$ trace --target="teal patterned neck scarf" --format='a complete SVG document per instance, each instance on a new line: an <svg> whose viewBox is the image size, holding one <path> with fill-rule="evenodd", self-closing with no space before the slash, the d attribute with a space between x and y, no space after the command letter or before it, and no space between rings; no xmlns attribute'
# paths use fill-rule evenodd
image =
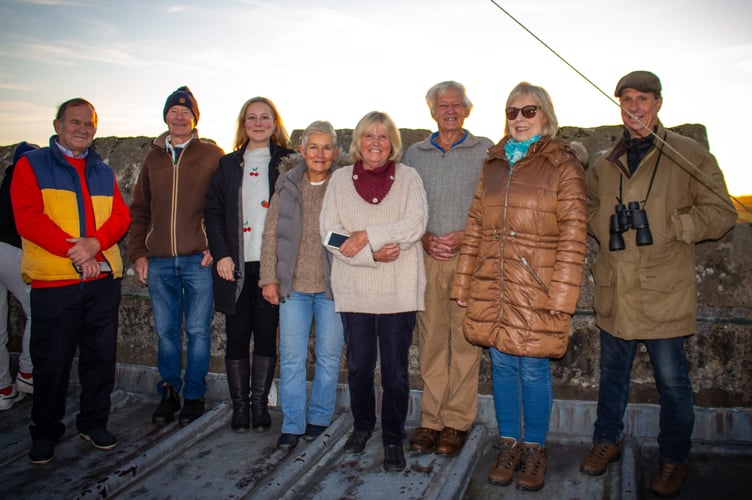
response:
<svg viewBox="0 0 752 500"><path fill-rule="evenodd" d="M507 141L504 146L507 159L512 166L519 160L525 157L528 151L529 147L541 138L541 135L536 135L525 141L519 142L512 138Z"/></svg>

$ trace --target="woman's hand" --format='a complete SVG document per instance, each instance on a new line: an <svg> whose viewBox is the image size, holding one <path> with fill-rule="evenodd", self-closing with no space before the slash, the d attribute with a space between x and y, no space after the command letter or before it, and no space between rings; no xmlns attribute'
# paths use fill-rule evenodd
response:
<svg viewBox="0 0 752 500"><path fill-rule="evenodd" d="M459 299L456 300L456 301L459 306L462 307L467 307L467 302L463 300Z"/></svg>
<svg viewBox="0 0 752 500"><path fill-rule="evenodd" d="M279 288L278 284L274 283L263 286L262 291L262 295L266 301L274 305L279 305L280 302L279 297Z"/></svg>
<svg viewBox="0 0 752 500"><path fill-rule="evenodd" d="M352 258L353 257L368 244L368 237L366 231L356 231L351 233L349 238L341 245L339 249L342 255L348 258Z"/></svg>
<svg viewBox="0 0 752 500"><path fill-rule="evenodd" d="M234 270L235 272L235 264L231 257L227 256L217 261L216 269L217 267L217 273L219 277L228 281L235 281Z"/></svg>
<svg viewBox="0 0 752 500"><path fill-rule="evenodd" d="M400 246L396 243L386 245L377 251L373 252L373 260L380 262L390 262L395 260L399 257L400 253Z"/></svg>

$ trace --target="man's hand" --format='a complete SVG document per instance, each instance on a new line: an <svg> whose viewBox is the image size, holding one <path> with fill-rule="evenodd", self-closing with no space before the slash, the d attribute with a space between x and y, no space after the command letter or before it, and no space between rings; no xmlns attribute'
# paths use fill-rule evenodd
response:
<svg viewBox="0 0 752 500"><path fill-rule="evenodd" d="M428 255L437 260L444 261L451 259L461 246L464 235L464 231L454 231L441 236L436 235L432 233L425 233L422 239L424 249Z"/></svg>
<svg viewBox="0 0 752 500"><path fill-rule="evenodd" d="M146 256L140 257L134 262L134 269L136 273L138 280L144 285L148 285L148 260Z"/></svg>
<svg viewBox="0 0 752 500"><path fill-rule="evenodd" d="M366 231L356 231L351 233L349 238L341 245L339 249L342 255L349 258L353 257L368 244L368 237Z"/></svg>
<svg viewBox="0 0 752 500"><path fill-rule="evenodd" d="M213 258L209 250L208 249L203 252L203 255L201 265L203 267L207 267L213 264Z"/></svg>
<svg viewBox="0 0 752 500"><path fill-rule="evenodd" d="M81 278L84 279L94 278L100 275L100 271L99 262L94 258L93 258L81 264L77 264L81 269Z"/></svg>
<svg viewBox="0 0 752 500"><path fill-rule="evenodd" d="M395 260L399 257L400 253L400 248L399 244L393 243L386 245L377 251L373 252L373 260L380 262L390 262Z"/></svg>
<svg viewBox="0 0 752 500"><path fill-rule="evenodd" d="M99 240L93 237L86 237L82 238L69 238L65 241L74 245L67 251L67 256L72 260L75 265L82 267L85 262L95 258L101 247Z"/></svg>

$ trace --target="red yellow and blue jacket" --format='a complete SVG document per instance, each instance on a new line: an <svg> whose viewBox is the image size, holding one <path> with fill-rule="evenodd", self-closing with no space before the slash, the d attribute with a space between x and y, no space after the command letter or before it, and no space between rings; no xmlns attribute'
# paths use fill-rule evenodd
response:
<svg viewBox="0 0 752 500"><path fill-rule="evenodd" d="M51 137L49 148L42 148L24 156L17 164L11 188L11 193L18 231L22 239L23 252L21 270L23 278L34 287L62 286L79 282L81 278L66 253L74 245L66 240L70 238L93 237L98 239L102 250L97 254L97 260L109 262L114 278L122 278L123 266L118 241L123 237L130 223L130 214L118 188L115 175L111 168L101 160L98 154L90 148L84 158L74 158L64 155L56 143L56 137Z"/></svg>

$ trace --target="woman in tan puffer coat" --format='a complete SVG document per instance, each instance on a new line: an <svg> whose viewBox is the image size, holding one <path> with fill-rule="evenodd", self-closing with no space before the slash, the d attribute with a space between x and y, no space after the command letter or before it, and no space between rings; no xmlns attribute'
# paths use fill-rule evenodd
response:
<svg viewBox="0 0 752 500"><path fill-rule="evenodd" d="M559 127L549 94L542 88L523 82L513 89L507 101L505 137L489 151L469 214L451 296L467 309L464 327L465 336L473 343L491 347L494 399L500 436L500 454L489 474L489 480L502 485L510 484L515 470L520 465L516 488L538 491L544 484L546 461L545 441L552 405L552 385L549 359L563 356L567 347L571 317L575 310L585 260L587 223L584 170L571 145L554 137ZM525 435L522 439L523 415Z"/></svg>

